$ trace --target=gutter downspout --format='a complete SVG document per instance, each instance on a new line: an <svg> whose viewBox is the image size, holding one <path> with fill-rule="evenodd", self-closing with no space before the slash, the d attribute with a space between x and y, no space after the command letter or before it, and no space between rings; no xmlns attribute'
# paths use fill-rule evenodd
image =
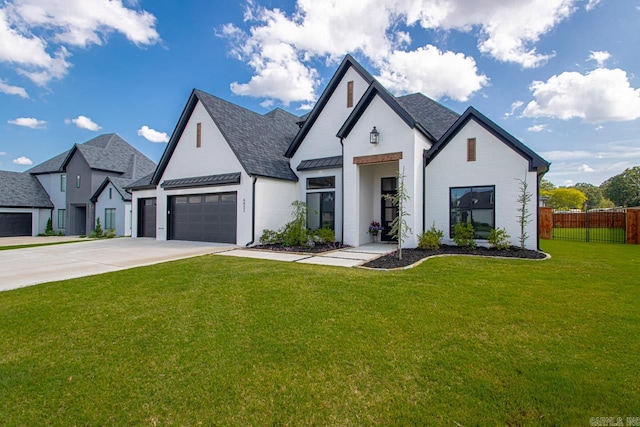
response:
<svg viewBox="0 0 640 427"><path fill-rule="evenodd" d="M423 163L422 172L423 170L422 183L423 188L422 195L422 232L425 233L426 229L426 153L427 152L423 151Z"/></svg>
<svg viewBox="0 0 640 427"><path fill-rule="evenodd" d="M345 165L344 156L344 151L343 138L340 138L341 152L342 157L341 180L341 238L340 242L344 245L344 186L345 188L344 179L344 169Z"/></svg>
<svg viewBox="0 0 640 427"><path fill-rule="evenodd" d="M255 211L256 213L255 204L255 193L257 178L257 176L253 176L252 179L252 204L251 211L252 209L251 218L251 241L246 244L245 246L247 247L253 244L254 244L255 238Z"/></svg>

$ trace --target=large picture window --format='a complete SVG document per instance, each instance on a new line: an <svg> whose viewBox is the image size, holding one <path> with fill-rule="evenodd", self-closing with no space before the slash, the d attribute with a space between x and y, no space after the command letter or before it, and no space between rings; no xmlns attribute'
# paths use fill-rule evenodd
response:
<svg viewBox="0 0 640 427"><path fill-rule="evenodd" d="M316 230L322 228L328 228L335 231L335 192L331 191L332 192L325 192L307 193L307 198L306 202L308 207L307 212L307 225L310 230Z"/></svg>
<svg viewBox="0 0 640 427"><path fill-rule="evenodd" d="M462 187L450 189L450 235L453 236L453 232L454 226L458 223L472 223L474 230L476 239L487 239L491 229L495 228L495 186L483 186L481 187Z"/></svg>

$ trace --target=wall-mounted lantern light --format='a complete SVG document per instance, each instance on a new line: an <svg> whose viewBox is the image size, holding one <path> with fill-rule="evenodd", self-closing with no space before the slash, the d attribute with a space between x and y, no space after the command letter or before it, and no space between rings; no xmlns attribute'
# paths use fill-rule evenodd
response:
<svg viewBox="0 0 640 427"><path fill-rule="evenodd" d="M379 132L376 128L375 125L370 133L370 143L373 144L378 144L379 142Z"/></svg>

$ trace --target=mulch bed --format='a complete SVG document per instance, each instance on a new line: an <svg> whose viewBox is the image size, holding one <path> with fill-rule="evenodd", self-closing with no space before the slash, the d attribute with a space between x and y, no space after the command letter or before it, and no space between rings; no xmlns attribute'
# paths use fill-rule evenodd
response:
<svg viewBox="0 0 640 427"><path fill-rule="evenodd" d="M344 245L339 242L329 244L317 244L313 247L303 246L286 246L270 244L266 245L256 245L247 249L252 249L267 250L281 252L308 253L321 253L335 250L340 249L349 248L349 245Z"/></svg>
<svg viewBox="0 0 640 427"><path fill-rule="evenodd" d="M449 255L453 254L464 255L471 255L495 257L509 257L525 259L545 259L546 253L529 250L522 250L516 247L512 247L507 250L499 250L491 248L479 247L472 249L463 248L456 246L443 245L439 250L407 249L402 249L402 261L397 258L397 251L371 261L363 265L365 267L381 269L390 269L404 267L411 265L427 257L437 255Z"/></svg>

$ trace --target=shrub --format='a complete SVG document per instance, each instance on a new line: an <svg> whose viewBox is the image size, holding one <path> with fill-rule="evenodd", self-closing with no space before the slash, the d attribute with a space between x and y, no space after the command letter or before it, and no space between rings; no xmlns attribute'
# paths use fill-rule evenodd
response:
<svg viewBox="0 0 640 427"><path fill-rule="evenodd" d="M54 231L52 225L52 219L50 218L48 218L46 226L45 235L49 236L53 236L54 235Z"/></svg>
<svg viewBox="0 0 640 427"><path fill-rule="evenodd" d="M510 248L510 241L509 243L510 236L503 227L496 229L492 229L489 234L488 241L491 247L500 250L506 250Z"/></svg>
<svg viewBox="0 0 640 427"><path fill-rule="evenodd" d="M114 229L109 229L108 231L104 233L103 237L108 238L113 238L117 235L116 234Z"/></svg>
<svg viewBox="0 0 640 427"><path fill-rule="evenodd" d="M262 234L260 238L260 243L263 244L267 245L272 244L281 244L282 242L282 237L279 232L272 230L268 229L264 229Z"/></svg>
<svg viewBox="0 0 640 427"><path fill-rule="evenodd" d="M472 223L464 223L458 222L454 227L453 235L453 239L457 246L461 247L472 248L476 248L476 243L474 239L474 231Z"/></svg>
<svg viewBox="0 0 640 427"><path fill-rule="evenodd" d="M100 218L97 218L96 222L96 226L93 232L90 233L90 237L98 237L98 238L103 236L103 230L101 224Z"/></svg>
<svg viewBox="0 0 640 427"><path fill-rule="evenodd" d="M335 242L335 235L334 231L328 228L323 228L313 231L313 239L315 243L322 244L329 244Z"/></svg>
<svg viewBox="0 0 640 427"><path fill-rule="evenodd" d="M418 247L422 249L429 250L438 250L441 246L444 235L442 231L435 228L435 221L431 227L425 232L419 235L419 240Z"/></svg>

